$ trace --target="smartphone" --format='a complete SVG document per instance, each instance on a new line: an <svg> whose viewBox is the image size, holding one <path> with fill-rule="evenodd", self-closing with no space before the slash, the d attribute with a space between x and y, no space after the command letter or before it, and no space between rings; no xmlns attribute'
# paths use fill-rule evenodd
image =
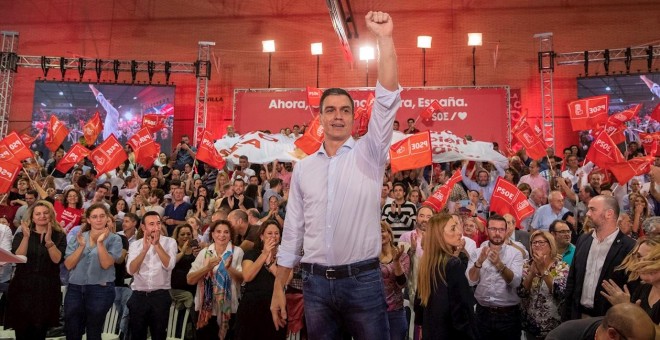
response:
<svg viewBox="0 0 660 340"><path fill-rule="evenodd" d="M199 241L196 239L192 239L194 240L191 240L190 244L191 248L194 248L199 247Z"/></svg>
<svg viewBox="0 0 660 340"><path fill-rule="evenodd" d="M466 208L470 204L470 200L460 200L459 203L460 203L460 207L464 207Z"/></svg>

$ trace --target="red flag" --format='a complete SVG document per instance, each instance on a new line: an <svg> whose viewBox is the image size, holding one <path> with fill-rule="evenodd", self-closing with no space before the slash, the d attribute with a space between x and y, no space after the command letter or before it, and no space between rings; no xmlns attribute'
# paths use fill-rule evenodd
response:
<svg viewBox="0 0 660 340"><path fill-rule="evenodd" d="M598 166L605 169L609 169L610 164L625 162L625 159L620 151L606 132L602 131L598 136L591 146L585 158L585 160L591 161Z"/></svg>
<svg viewBox="0 0 660 340"><path fill-rule="evenodd" d="M529 156L533 159L540 159L547 156L546 149L546 145L541 138L541 135L533 130L532 129L527 122L522 122L518 127L518 129L514 133L515 137L520 141Z"/></svg>
<svg viewBox="0 0 660 340"><path fill-rule="evenodd" d="M24 144L29 147L36 139L39 135L33 137L25 133L22 133L20 137Z"/></svg>
<svg viewBox="0 0 660 340"><path fill-rule="evenodd" d="M443 108L439 103L437 100L433 100L427 107L422 110L419 117L422 121L423 123L428 125L428 124L432 123L432 118L434 114L440 112Z"/></svg>
<svg viewBox="0 0 660 340"><path fill-rule="evenodd" d="M516 221L520 222L521 221L534 213L534 209L530 204L525 195L513 184L507 181L503 177L498 177L496 181L492 196L490 202L490 210L499 214L502 215L509 213L515 217Z"/></svg>
<svg viewBox="0 0 660 340"><path fill-rule="evenodd" d="M360 106L355 108L354 118L354 122L352 134L354 135L361 136L365 134L368 130L368 124L370 119L370 115L367 111L365 107Z"/></svg>
<svg viewBox="0 0 660 340"><path fill-rule="evenodd" d="M324 135L323 128L320 124L319 120L319 116L316 116L305 130L304 134L294 142L296 146L308 155L309 155L317 151L320 147L324 139Z"/></svg>
<svg viewBox="0 0 660 340"><path fill-rule="evenodd" d="M132 148L135 158L135 162L141 165L146 169L150 168L160 153L160 145L155 143L149 128L145 127L137 131L129 140L127 144Z"/></svg>
<svg viewBox="0 0 660 340"><path fill-rule="evenodd" d="M45 143L46 146L50 151L55 152L64 141L67 137L69 133L69 129L58 119L53 115L51 115L49 123L46 134Z"/></svg>
<svg viewBox="0 0 660 340"><path fill-rule="evenodd" d="M609 105L609 95L604 95L602 96L596 96L574 101L569 103L568 106L573 131L586 130L592 129L597 124L607 121Z"/></svg>
<svg viewBox="0 0 660 340"><path fill-rule="evenodd" d="M448 181L434 192L434 193L423 202L423 206L424 205L429 207L436 213L442 210L446 204L449 198L449 196L453 188L462 178L460 171L455 171L454 173Z"/></svg>
<svg viewBox="0 0 660 340"><path fill-rule="evenodd" d="M622 185L626 183L635 176L645 174L650 171L651 167L654 163L655 158L652 156L648 156L644 157L637 157L625 162L618 163L610 165L609 169L614 175L617 179L618 183Z"/></svg>
<svg viewBox="0 0 660 340"><path fill-rule="evenodd" d="M307 101L310 107L320 107L320 101L322 94L323 91L317 88L312 87L308 87L306 88L307 92Z"/></svg>
<svg viewBox="0 0 660 340"><path fill-rule="evenodd" d="M93 145L95 142L98 136L103 130L103 125L101 121L99 112L97 111L92 119L85 124L83 128L84 137L87 145Z"/></svg>
<svg viewBox="0 0 660 340"><path fill-rule="evenodd" d="M660 139L660 135L656 132L654 133L639 133L641 143L645 150L647 155L652 156L658 156L658 139Z"/></svg>
<svg viewBox="0 0 660 340"><path fill-rule="evenodd" d="M12 187L14 181L20 171L21 166L16 164L5 162L0 162L0 193L6 193L10 191Z"/></svg>
<svg viewBox="0 0 660 340"><path fill-rule="evenodd" d="M651 118L659 122L660 122L660 102L653 110L650 116L651 116Z"/></svg>
<svg viewBox="0 0 660 340"><path fill-rule="evenodd" d="M196 159L206 163L215 168L220 169L224 169L226 162L215 147L213 141L212 134L208 130L204 130L199 145L196 156Z"/></svg>
<svg viewBox="0 0 660 340"><path fill-rule="evenodd" d="M608 117L607 121L607 125L614 126L620 126L624 123L630 120L638 113L642 106L640 103L635 106L623 111L614 114Z"/></svg>
<svg viewBox="0 0 660 340"><path fill-rule="evenodd" d="M79 143L75 143L72 147L57 164L55 169L63 173L66 173L81 160L88 156L90 153L90 151Z"/></svg>
<svg viewBox="0 0 660 340"><path fill-rule="evenodd" d="M18 134L14 131L12 132L3 139L0 142L8 147L11 152L16 158L19 162L25 159L33 157L33 153L24 143Z"/></svg>
<svg viewBox="0 0 660 340"><path fill-rule="evenodd" d="M142 123L142 128L146 128L152 133L154 133L165 127L165 122L164 122L167 118L167 116L162 114L147 114L143 116Z"/></svg>
<svg viewBox="0 0 660 340"><path fill-rule="evenodd" d="M0 143L0 160L4 163L9 163L21 166L22 165L20 160L18 160L15 156L10 150L8 146L2 143Z"/></svg>
<svg viewBox="0 0 660 340"><path fill-rule="evenodd" d="M392 145L389 152L392 174L403 170L414 169L426 166L432 164L432 155L430 135L430 131L425 131L410 136Z"/></svg>
<svg viewBox="0 0 660 340"><path fill-rule="evenodd" d="M112 133L108 138L97 146L90 154L90 159L94 165L98 173L97 176L98 177L116 168L127 159L127 155L122 146Z"/></svg>
<svg viewBox="0 0 660 340"><path fill-rule="evenodd" d="M624 132L626 129L626 125L622 124L617 126L607 124L603 129L594 130L592 133L593 136L596 137L603 131L607 133L615 144L625 143L625 136Z"/></svg>

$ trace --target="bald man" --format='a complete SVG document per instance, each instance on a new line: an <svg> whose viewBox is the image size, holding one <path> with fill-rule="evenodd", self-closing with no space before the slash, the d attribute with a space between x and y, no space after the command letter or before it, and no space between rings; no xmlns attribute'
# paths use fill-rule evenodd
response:
<svg viewBox="0 0 660 340"><path fill-rule="evenodd" d="M564 340L569 339L582 340L593 339L597 340L612 339L652 339L656 338L656 327L651 319L645 311L635 304L629 303L623 303L616 305L609 309L604 317L595 317L569 321L562 324L549 333L545 340Z"/></svg>

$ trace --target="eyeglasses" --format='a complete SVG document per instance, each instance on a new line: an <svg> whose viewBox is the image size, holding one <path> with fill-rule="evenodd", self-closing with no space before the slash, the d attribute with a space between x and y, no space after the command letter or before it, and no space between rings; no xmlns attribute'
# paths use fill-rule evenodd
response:
<svg viewBox="0 0 660 340"><path fill-rule="evenodd" d="M505 233L506 231L506 229L504 228L494 228L490 227L486 229L488 229L488 231L496 233Z"/></svg>
<svg viewBox="0 0 660 340"><path fill-rule="evenodd" d="M550 242L546 241L543 241L539 240L540 241L533 241L532 244L531 242L532 246L541 246Z"/></svg>
<svg viewBox="0 0 660 340"><path fill-rule="evenodd" d="M569 230L556 230L555 233L557 234L564 235L569 234L572 232Z"/></svg>

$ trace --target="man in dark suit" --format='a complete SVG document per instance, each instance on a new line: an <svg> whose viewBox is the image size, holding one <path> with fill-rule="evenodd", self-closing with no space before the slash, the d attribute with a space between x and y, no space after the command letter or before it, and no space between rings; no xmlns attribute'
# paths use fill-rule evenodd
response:
<svg viewBox="0 0 660 340"><path fill-rule="evenodd" d="M566 298L562 315L562 320L578 319L584 317L590 317L603 316L612 305L601 295L603 280L612 279L621 287L626 281L627 276L623 270L615 271L625 257L633 248L635 241L621 233L617 226L619 207L615 197L599 195L589 201L587 215L592 220L595 227L592 232L581 235L577 241L575 254L567 281Z"/></svg>

